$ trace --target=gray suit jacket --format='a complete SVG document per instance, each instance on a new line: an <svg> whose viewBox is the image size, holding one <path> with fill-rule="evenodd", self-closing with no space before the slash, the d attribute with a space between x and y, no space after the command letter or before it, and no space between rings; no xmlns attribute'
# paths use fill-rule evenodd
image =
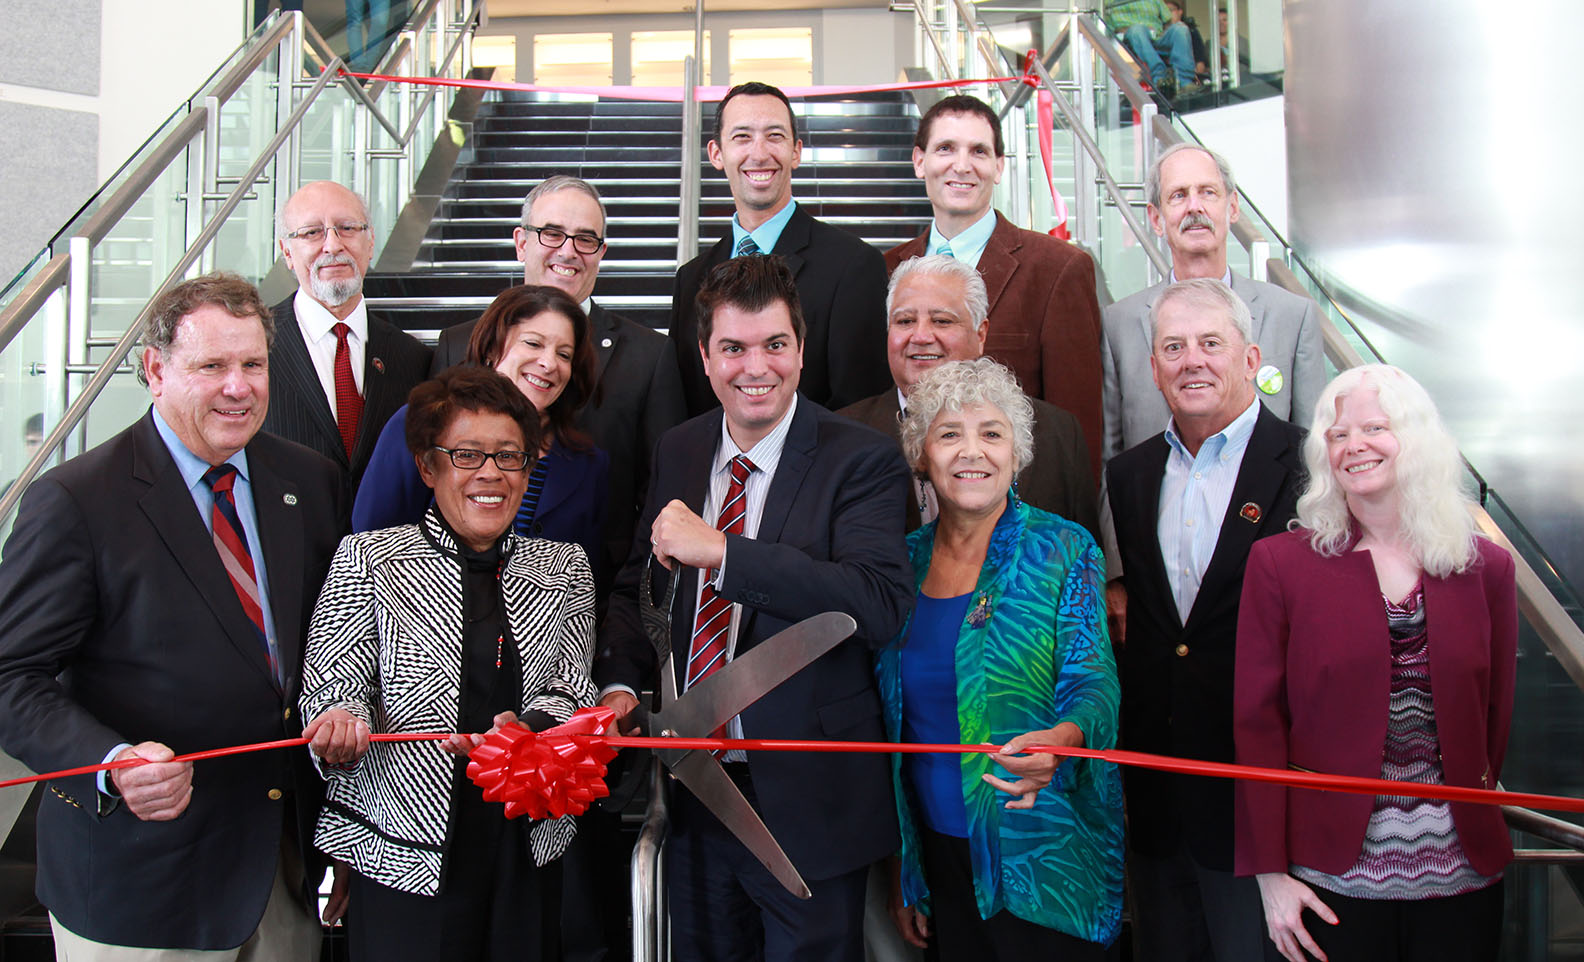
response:
<svg viewBox="0 0 1584 962"><path fill-rule="evenodd" d="M1168 284L1162 282L1104 308L1102 353L1104 429L1103 452L1106 461L1165 430L1170 413L1152 378L1150 363L1151 346L1149 310ZM1262 402L1277 416L1306 428L1326 382L1323 347L1316 303L1273 285L1232 273L1232 289L1251 308L1253 341L1261 348L1261 367L1274 366L1282 373L1281 389L1271 394L1259 391Z"/></svg>
<svg viewBox="0 0 1584 962"><path fill-rule="evenodd" d="M1089 456L1082 428L1075 416L1063 408L1031 397L1034 414L1034 458L1018 477L1018 496L1033 507L1048 511L1081 525L1099 541L1099 530L1097 517L1098 499L1093 478L1088 468ZM861 401L836 412L884 433L900 443L899 402L896 389L892 389ZM916 499L909 495L905 530L911 532L921 525L921 515Z"/></svg>

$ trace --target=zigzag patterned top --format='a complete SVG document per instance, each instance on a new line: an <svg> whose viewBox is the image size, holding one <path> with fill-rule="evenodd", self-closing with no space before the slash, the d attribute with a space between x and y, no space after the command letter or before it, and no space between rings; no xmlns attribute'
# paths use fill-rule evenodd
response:
<svg viewBox="0 0 1584 962"><path fill-rule="evenodd" d="M1103 616L1103 559L1091 536L1077 524L1011 499L994 530L980 577L956 643L958 725L963 743L1003 743L1017 735L1071 721L1084 731L1087 748L1106 749L1115 747L1119 696L1114 660ZM1006 796L981 781L981 774L1002 772L985 754L961 755L962 785L978 910L985 919L1004 909L1020 918L1090 941L1109 944L1120 929L1123 881L1123 795L1117 766L1092 760L1066 759L1030 810L1005 810ZM905 903L928 908L929 890L923 874L911 782L902 775L901 756L891 757L902 835L902 880ZM902 715L900 652L911 627L907 624L879 655L876 669L889 737L899 740ZM931 522L908 536L918 591L930 566L936 524Z"/></svg>
<svg viewBox="0 0 1584 962"><path fill-rule="evenodd" d="M464 564L453 538L430 509L421 523L351 535L342 541L315 609L307 642L301 712L307 720L338 706L367 722L375 733L456 731L461 705ZM325 769L328 796L313 839L316 846L374 881L407 892L430 895L437 893L445 858L444 843L452 803L454 759L433 743L376 744L356 765ZM594 585L588 562L580 546L507 534L502 542L500 587L509 631L505 641L518 649L522 665L522 711L542 711L562 722L597 695L590 677L594 618ZM536 864L544 865L564 852L576 831L571 817L535 823L530 834Z"/></svg>
<svg viewBox="0 0 1584 962"><path fill-rule="evenodd" d="M1378 796L1366 828L1362 850L1356 865L1337 876L1294 865L1292 875L1309 883L1354 898L1409 900L1449 896L1482 889L1500 878L1482 876L1471 867L1460 845L1447 803L1398 796ZM1388 721L1381 775L1385 779L1440 785L1444 783L1432 696L1429 653L1422 584L1418 584L1400 606L1385 598L1391 649L1391 680Z"/></svg>

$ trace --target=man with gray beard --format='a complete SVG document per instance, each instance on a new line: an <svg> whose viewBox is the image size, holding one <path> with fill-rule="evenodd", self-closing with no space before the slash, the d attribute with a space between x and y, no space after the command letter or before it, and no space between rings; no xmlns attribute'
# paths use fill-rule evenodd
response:
<svg viewBox="0 0 1584 962"><path fill-rule="evenodd" d="M273 308L277 336L270 352L271 405L262 429L317 450L342 467L347 503L351 503L382 428L416 384L427 377L431 351L407 333L369 314L361 292L375 243L366 205L356 194L337 183L322 181L305 185L290 198L277 214L276 231L281 254L299 282L299 291Z"/></svg>

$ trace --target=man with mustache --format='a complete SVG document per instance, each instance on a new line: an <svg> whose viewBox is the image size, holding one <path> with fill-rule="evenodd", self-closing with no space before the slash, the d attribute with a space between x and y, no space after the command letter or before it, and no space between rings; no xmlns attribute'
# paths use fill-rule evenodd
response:
<svg viewBox="0 0 1584 962"><path fill-rule="evenodd" d="M369 314L361 290L375 244L366 205L356 194L335 182L321 181L305 185L290 198L277 215L277 236L281 254L299 282L299 291L273 308L276 337L270 352L271 404L262 429L317 450L342 468L347 504L351 503L383 426L405 400L410 389L427 376L431 351L405 331Z"/></svg>
<svg viewBox="0 0 1584 962"><path fill-rule="evenodd" d="M1249 309L1220 279L1198 278L1171 284L1156 298L1146 320L1150 333L1149 370L1168 411L1163 430L1108 462L1106 475L1119 552L1128 577L1125 642L1113 633L1122 692L1119 748L1222 763L1235 761L1232 715L1237 620L1245 563L1254 540L1285 531L1302 484L1301 429L1282 420L1257 399L1255 380L1264 362L1259 346L1251 342ZM1233 795L1230 780L1132 770L1123 772L1128 824L1128 869L1134 905L1134 958L1163 962L1236 962L1262 958L1266 941L1260 894L1253 878L1233 876Z"/></svg>
<svg viewBox="0 0 1584 962"><path fill-rule="evenodd" d="M1247 304L1252 318L1251 338L1260 348L1263 361L1254 381L1259 398L1276 416L1303 425L1308 423L1315 402L1325 384L1324 359L1316 304L1274 285L1237 275L1227 266L1226 245L1231 224L1239 218L1234 177L1224 157L1197 145L1181 143L1162 151L1146 175L1147 212L1154 231L1166 240L1174 265L1170 279L1113 303L1104 310L1102 350L1104 424L1103 453L1106 460L1160 432L1168 419L1167 406L1151 381L1149 311L1171 281L1213 277L1227 284Z"/></svg>

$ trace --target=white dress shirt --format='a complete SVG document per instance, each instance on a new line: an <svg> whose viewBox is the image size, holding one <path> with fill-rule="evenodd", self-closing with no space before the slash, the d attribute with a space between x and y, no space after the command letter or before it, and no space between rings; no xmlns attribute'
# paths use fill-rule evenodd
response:
<svg viewBox="0 0 1584 962"><path fill-rule="evenodd" d="M338 341L332 330L337 323L345 323L349 329L347 340L351 370L358 393L366 396L363 385L366 346L368 341L368 320L366 300L360 296L353 310L344 320L339 319L304 290L298 289L294 299L294 311L307 351L313 363L333 417L338 416L333 365Z"/></svg>

